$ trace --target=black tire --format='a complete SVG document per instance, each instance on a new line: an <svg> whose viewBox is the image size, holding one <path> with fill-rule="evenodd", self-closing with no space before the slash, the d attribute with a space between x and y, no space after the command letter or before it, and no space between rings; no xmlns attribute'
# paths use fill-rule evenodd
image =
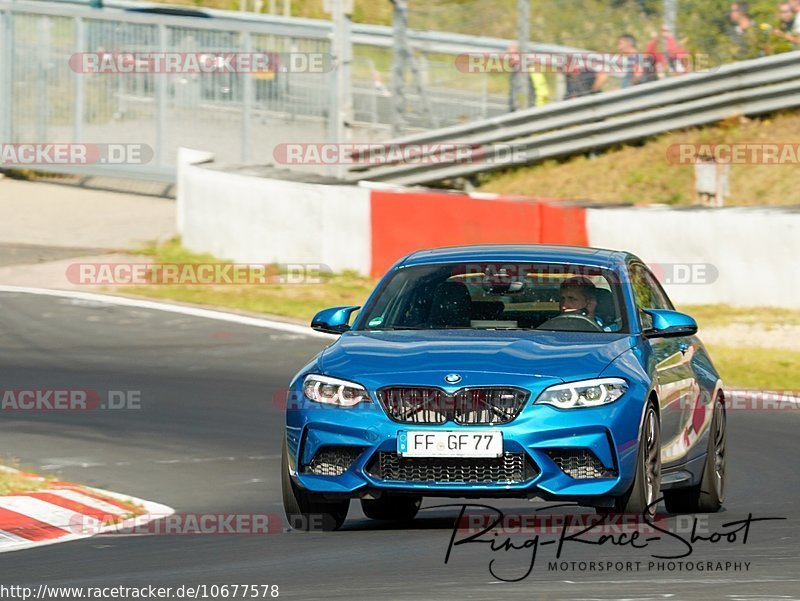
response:
<svg viewBox="0 0 800 601"><path fill-rule="evenodd" d="M661 468L661 460L660 456L661 448L660 421L654 405L650 401L645 412L642 427L634 481L628 491L623 495L615 499L613 507L595 507L596 511L601 514L622 513L642 515L646 512L651 517L655 515L657 506L653 503L660 496Z"/></svg>
<svg viewBox="0 0 800 601"><path fill-rule="evenodd" d="M311 493L296 486L289 474L288 457L288 451L285 442L282 452L282 472L281 476L283 501L285 513L290 527L296 530L307 531L331 531L336 530L342 526L346 518L349 509L350 499L333 501L327 500L320 495Z"/></svg>
<svg viewBox="0 0 800 601"><path fill-rule="evenodd" d="M719 395L715 403L712 421L709 432L709 437L706 461L703 472L703 476L699 485L691 487L665 491L665 505L668 512L677 514L686 513L715 513L722 507L725 498L726 476L727 416L723 398Z"/></svg>
<svg viewBox="0 0 800 601"><path fill-rule="evenodd" d="M362 499L361 502L362 509L367 518L376 520L402 522L407 522L413 520L419 510L422 500L422 496L385 494L377 499Z"/></svg>

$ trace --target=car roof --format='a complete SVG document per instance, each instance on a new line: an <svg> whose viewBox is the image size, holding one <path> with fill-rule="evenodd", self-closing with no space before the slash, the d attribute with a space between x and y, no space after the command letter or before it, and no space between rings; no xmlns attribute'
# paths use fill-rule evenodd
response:
<svg viewBox="0 0 800 601"><path fill-rule="evenodd" d="M459 246L420 250L405 257L398 265L403 267L415 265L456 262L490 262L499 261L522 262L543 262L566 263L611 268L623 266L628 258L636 258L628 252L588 247L561 245L515 244L487 244L483 245Z"/></svg>

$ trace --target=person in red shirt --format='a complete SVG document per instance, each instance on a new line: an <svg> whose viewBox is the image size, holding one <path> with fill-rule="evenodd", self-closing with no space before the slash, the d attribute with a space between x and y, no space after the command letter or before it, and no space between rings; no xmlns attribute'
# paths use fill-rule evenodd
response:
<svg viewBox="0 0 800 601"><path fill-rule="evenodd" d="M690 63L688 54L684 47L677 41L668 25L663 24L659 32L653 31L644 52L653 56L659 76L684 73L690 71Z"/></svg>

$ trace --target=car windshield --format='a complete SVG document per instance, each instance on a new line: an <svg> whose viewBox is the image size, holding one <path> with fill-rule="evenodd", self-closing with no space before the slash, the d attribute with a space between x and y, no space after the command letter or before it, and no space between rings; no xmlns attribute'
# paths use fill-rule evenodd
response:
<svg viewBox="0 0 800 601"><path fill-rule="evenodd" d="M448 264L420 265L397 269L387 279L359 318L356 329L369 331L415 329L507 329L627 333L627 323L618 279L611 271L596 267L566 264L520 263L452 263Z"/></svg>

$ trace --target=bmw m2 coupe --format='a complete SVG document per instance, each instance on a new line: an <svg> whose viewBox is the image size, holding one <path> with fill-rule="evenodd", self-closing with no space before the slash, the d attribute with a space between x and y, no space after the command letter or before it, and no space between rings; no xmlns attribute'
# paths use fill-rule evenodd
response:
<svg viewBox="0 0 800 601"><path fill-rule="evenodd" d="M661 497L670 512L714 512L723 504L726 473L726 414L721 380L697 334L696 321L675 309L651 270L634 255L623 252L563 246L501 245L435 249L416 252L400 260L384 277L350 326L356 306L336 307L318 313L311 327L340 337L301 369L290 385L282 466L283 500L289 523L296 528L334 529L343 525L351 499L359 498L365 515L378 520L411 520L425 497L535 497L590 506L601 512L653 513Z"/></svg>

